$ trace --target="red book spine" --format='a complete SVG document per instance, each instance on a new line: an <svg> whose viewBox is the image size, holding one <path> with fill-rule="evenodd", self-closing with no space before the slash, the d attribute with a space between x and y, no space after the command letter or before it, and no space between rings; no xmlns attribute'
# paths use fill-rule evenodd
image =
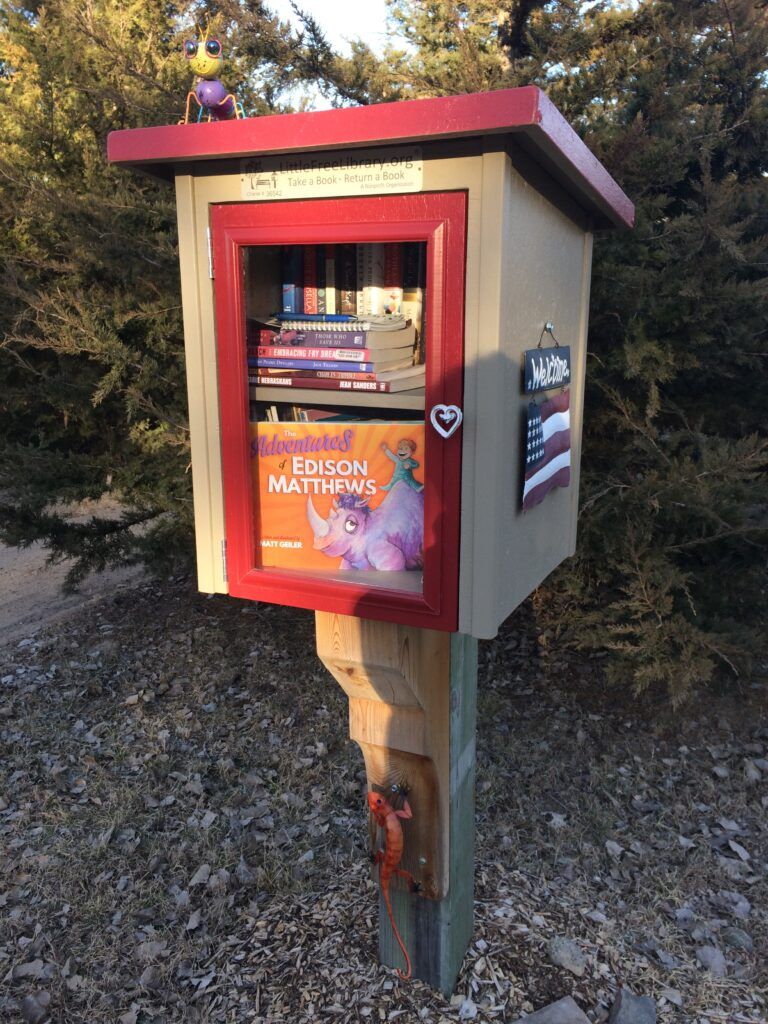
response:
<svg viewBox="0 0 768 1024"><path fill-rule="evenodd" d="M368 349L318 348L307 348L299 346L282 347L277 345L261 346L253 351L249 350L248 355L253 358L282 358L315 360L322 359L330 359L350 362L350 364L374 360L380 358L381 354Z"/></svg>
<svg viewBox="0 0 768 1024"><path fill-rule="evenodd" d="M317 262L316 245L306 245L303 250L304 254L304 313L314 314L318 312Z"/></svg>
<svg viewBox="0 0 768 1024"><path fill-rule="evenodd" d="M250 319L246 321L246 342L248 346L253 347L261 345L269 345L278 335L277 331L266 328L261 328Z"/></svg>
<svg viewBox="0 0 768 1024"><path fill-rule="evenodd" d="M261 332L261 337L257 338L253 341L247 340L246 349L247 358L257 358L263 352L268 352L274 356L274 342L279 335L265 330Z"/></svg>

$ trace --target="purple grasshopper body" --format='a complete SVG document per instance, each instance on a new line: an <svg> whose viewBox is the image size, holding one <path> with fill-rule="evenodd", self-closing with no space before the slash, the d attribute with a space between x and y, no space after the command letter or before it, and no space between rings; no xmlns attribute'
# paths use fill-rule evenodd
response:
<svg viewBox="0 0 768 1024"><path fill-rule="evenodd" d="M224 120L231 119L235 113L235 102L219 79L206 80L202 78L195 88L195 96L201 108L215 120Z"/></svg>
<svg viewBox="0 0 768 1024"><path fill-rule="evenodd" d="M398 481L376 509L369 509L365 500L354 494L343 494L335 499L328 518L324 519L318 513L309 497L307 514L315 536L314 547L330 557L342 557L340 569L413 570L423 568L424 494Z"/></svg>

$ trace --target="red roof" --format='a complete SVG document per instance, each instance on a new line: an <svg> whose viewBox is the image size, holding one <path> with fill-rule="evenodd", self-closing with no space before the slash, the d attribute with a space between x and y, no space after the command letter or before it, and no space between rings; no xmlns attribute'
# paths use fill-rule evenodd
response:
<svg viewBox="0 0 768 1024"><path fill-rule="evenodd" d="M143 128L112 132L108 139L108 160L121 166L140 169L154 176L171 179L176 164L275 153L303 152L492 135L515 135L532 157L602 226L633 227L634 205L539 88L532 87L285 115L274 115L230 121Z"/></svg>

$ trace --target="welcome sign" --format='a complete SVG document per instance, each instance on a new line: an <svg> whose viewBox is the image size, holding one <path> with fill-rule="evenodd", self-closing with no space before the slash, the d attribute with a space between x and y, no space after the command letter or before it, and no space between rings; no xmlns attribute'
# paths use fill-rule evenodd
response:
<svg viewBox="0 0 768 1024"><path fill-rule="evenodd" d="M571 379L571 369L570 346L558 346L547 348L538 348L524 351L524 393L532 393L570 385Z"/></svg>

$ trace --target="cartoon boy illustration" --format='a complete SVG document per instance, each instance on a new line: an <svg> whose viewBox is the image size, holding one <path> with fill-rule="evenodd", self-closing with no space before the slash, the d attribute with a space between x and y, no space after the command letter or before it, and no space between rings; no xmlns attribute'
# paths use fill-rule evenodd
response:
<svg viewBox="0 0 768 1024"><path fill-rule="evenodd" d="M380 444L382 449L389 459L395 463L394 471L391 479L387 485L380 486L382 490L389 491L397 482L402 481L418 492L423 491L424 485L415 480L413 476L413 470L419 467L419 462L412 457L417 447L416 443L410 439L402 439L398 441L396 454L392 452L385 443Z"/></svg>

